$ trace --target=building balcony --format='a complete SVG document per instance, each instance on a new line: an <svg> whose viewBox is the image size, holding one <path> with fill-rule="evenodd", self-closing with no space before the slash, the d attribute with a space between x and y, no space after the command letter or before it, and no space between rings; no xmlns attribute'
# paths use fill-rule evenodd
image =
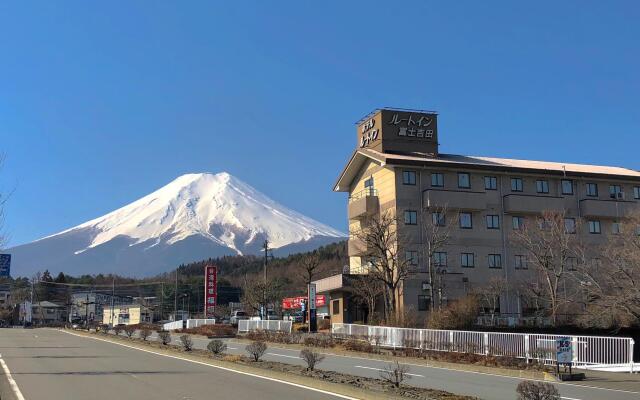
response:
<svg viewBox="0 0 640 400"><path fill-rule="evenodd" d="M510 194L505 196L504 197L504 212L508 214L540 214L545 211L564 211L564 198L560 197L528 195L520 195Z"/></svg>
<svg viewBox="0 0 640 400"><path fill-rule="evenodd" d="M445 207L449 209L477 211L486 209L487 205L485 192L460 191L450 190L436 190L430 189L423 192L423 203L427 208L436 207Z"/></svg>
<svg viewBox="0 0 640 400"><path fill-rule="evenodd" d="M353 237L348 239L348 254L350 257L355 256L363 256L367 254L367 247L363 240Z"/></svg>
<svg viewBox="0 0 640 400"><path fill-rule="evenodd" d="M580 207L582 216L586 217L609 218L614 219L623 218L634 212L640 212L640 203L631 201L604 200L590 199L585 199L580 201Z"/></svg>
<svg viewBox="0 0 640 400"><path fill-rule="evenodd" d="M367 189L350 196L348 206L348 213L349 219L360 219L372 216L379 212L379 199L377 190L373 189Z"/></svg>

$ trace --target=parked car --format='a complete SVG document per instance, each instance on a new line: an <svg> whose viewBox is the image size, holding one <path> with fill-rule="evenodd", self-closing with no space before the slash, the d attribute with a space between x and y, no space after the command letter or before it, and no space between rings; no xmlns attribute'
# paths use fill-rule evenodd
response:
<svg viewBox="0 0 640 400"><path fill-rule="evenodd" d="M238 325L238 321L243 320L248 320L249 316L243 311L234 311L229 319L231 325L236 326Z"/></svg>

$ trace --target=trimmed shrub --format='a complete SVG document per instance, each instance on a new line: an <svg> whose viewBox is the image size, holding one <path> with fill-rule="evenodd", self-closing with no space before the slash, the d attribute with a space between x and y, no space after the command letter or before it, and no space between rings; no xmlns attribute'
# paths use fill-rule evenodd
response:
<svg viewBox="0 0 640 400"><path fill-rule="evenodd" d="M267 344L262 341L255 341L245 347L245 349L252 359L256 362L260 361L261 357L263 356L267 349Z"/></svg>
<svg viewBox="0 0 640 400"><path fill-rule="evenodd" d="M125 333L129 339L130 338L131 338L135 332L137 328L133 325L126 325L124 328Z"/></svg>
<svg viewBox="0 0 640 400"><path fill-rule="evenodd" d="M117 336L119 336L123 329L124 328L120 325L115 325L113 328L114 334Z"/></svg>
<svg viewBox="0 0 640 400"><path fill-rule="evenodd" d="M184 334L186 335L181 335L180 338L179 338L183 348L186 351L191 351L193 348L193 342L191 338L191 336Z"/></svg>
<svg viewBox="0 0 640 400"><path fill-rule="evenodd" d="M158 336L157 340L164 345L166 345L170 344L172 339L170 333L166 331L158 331Z"/></svg>
<svg viewBox="0 0 640 400"><path fill-rule="evenodd" d="M302 349L300 353L300 357L306 362L308 371L314 371L315 366L326 358L322 355L309 349Z"/></svg>
<svg viewBox="0 0 640 400"><path fill-rule="evenodd" d="M211 352L216 355L223 353L227 350L227 346L222 340L218 340L217 339L210 341L207 346L207 349Z"/></svg>
<svg viewBox="0 0 640 400"><path fill-rule="evenodd" d="M557 389L554 385L545 382L527 381L523 381L518 384L516 391L518 395L518 400L560 400L560 395Z"/></svg>

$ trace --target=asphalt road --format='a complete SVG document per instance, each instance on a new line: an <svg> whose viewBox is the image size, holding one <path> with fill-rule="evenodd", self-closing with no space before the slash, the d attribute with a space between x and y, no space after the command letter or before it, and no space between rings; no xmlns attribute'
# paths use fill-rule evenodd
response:
<svg viewBox="0 0 640 400"><path fill-rule="evenodd" d="M187 361L149 353L94 339L76 336L60 331L48 329L0 329L0 356L26 400L125 399L148 400L169 399L173 400L218 399L248 400L285 399L306 399L321 400L338 399L336 396L278 382L241 374ZM0 376L4 370L0 368Z"/></svg>
<svg viewBox="0 0 640 400"><path fill-rule="evenodd" d="M434 388L460 394L475 396L488 400L512 400L516 398L516 388L521 379L494 375L462 371L412 364L408 364L411 378L407 383L414 386ZM559 390L562 397L566 400L640 400L640 376L617 372L613 375L616 382L604 382L598 379L591 373L587 371L587 376L591 375L592 379L581 383L555 383ZM328 355L316 368L330 370L361 376L379 378L380 372L389 363L382 361L348 356ZM265 360L302 365L306 365L299 357L299 351L281 348L271 344L264 358ZM247 354L245 350L246 343L237 342L233 339L227 341L229 354ZM193 336L194 346L200 349L204 349L210 340ZM172 344L179 344L179 334L173 334ZM610 387L617 387L625 389L614 389Z"/></svg>

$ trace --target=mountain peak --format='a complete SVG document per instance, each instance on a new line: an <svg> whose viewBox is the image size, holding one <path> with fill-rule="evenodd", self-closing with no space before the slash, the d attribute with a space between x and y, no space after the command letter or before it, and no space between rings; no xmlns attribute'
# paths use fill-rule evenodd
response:
<svg viewBox="0 0 640 400"><path fill-rule="evenodd" d="M126 242L128 247L140 248L143 253L157 247L165 249L196 238L201 246L215 246L227 249L229 254L257 253L264 239L268 239L273 249L300 243L310 242L313 238L332 238L336 241L345 238L345 234L296 212L276 202L242 181L225 172L212 173L205 172L181 175L163 187L127 205L105 215L36 242L55 240L68 235L82 236L82 240L73 245L73 255L79 256L85 253L102 251L115 243ZM185 262L194 261L186 257Z"/></svg>

